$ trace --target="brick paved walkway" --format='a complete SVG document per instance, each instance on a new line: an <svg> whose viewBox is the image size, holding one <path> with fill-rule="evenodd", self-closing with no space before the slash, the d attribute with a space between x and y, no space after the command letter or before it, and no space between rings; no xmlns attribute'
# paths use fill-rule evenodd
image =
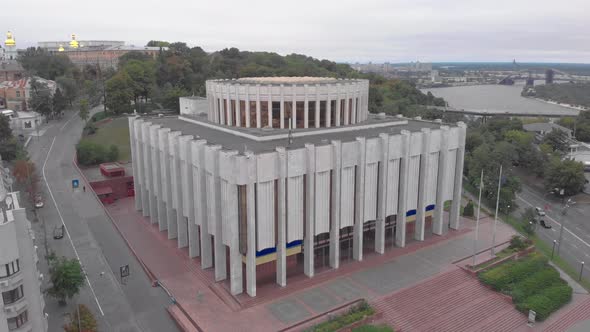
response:
<svg viewBox="0 0 590 332"><path fill-rule="evenodd" d="M106 207L122 234L148 269L176 298L178 309L173 306L169 310L174 317L186 312L204 331L251 331L253 326L245 326L246 322L255 322L256 331L275 331L355 299L364 298L376 301L397 291L455 267L452 262L468 255L472 250L473 221L467 221L461 231L452 231L444 236L430 236L423 242L411 242L404 248L389 249L385 255L368 254L363 261L341 265L340 269L319 271L313 279L302 275L289 278L287 287L281 288L272 284L262 285L257 289L257 298L251 298L246 295L232 297L227 290L227 284L214 282L212 269L202 270L198 259L189 259L186 250L176 249L176 240L168 240L165 232L159 232L157 228L135 211L132 199L124 199ZM491 221L482 219L479 249L490 245ZM506 240L513 234L509 227L498 227L498 243ZM479 304L484 310L503 307L499 301L493 301L488 305L481 298ZM182 324L187 324L188 320L179 318Z"/></svg>

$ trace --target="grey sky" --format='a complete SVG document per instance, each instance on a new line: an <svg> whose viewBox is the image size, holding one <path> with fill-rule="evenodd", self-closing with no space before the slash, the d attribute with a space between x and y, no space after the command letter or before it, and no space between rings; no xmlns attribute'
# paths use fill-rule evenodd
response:
<svg viewBox="0 0 590 332"><path fill-rule="evenodd" d="M70 0L31 0L12 2L0 10L0 31L13 30L20 47L30 46L41 40L66 40L71 33L76 33L79 39L101 39L122 40L141 46L151 39L186 42L192 46L200 46L209 51L235 46L244 50L264 50L286 54L294 52L337 61L362 62L396 62L417 60L424 61L510 61L514 58L522 62L590 62L590 0L584 0L382 0L273 0L228 1L224 0L198 1L164 0L102 0L98 1Z"/></svg>

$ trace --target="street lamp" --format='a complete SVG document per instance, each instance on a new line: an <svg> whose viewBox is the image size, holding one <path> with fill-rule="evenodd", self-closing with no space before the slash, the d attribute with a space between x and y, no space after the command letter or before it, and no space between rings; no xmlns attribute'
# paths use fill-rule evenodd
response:
<svg viewBox="0 0 590 332"><path fill-rule="evenodd" d="M584 263L585 264L583 260L581 263L581 265L579 277L579 281L581 281L584 267Z"/></svg>
<svg viewBox="0 0 590 332"><path fill-rule="evenodd" d="M560 249L562 241L563 235L563 231L565 227L565 218L562 218L561 223L557 251L558 256L560 253ZM577 202L572 201L570 197L565 203L562 211L562 215L564 215L567 213L567 209L571 206L569 205L573 205Z"/></svg>
<svg viewBox="0 0 590 332"><path fill-rule="evenodd" d="M551 256L551 258L552 260L554 256L555 246L557 242L557 240L553 240L553 244Z"/></svg>

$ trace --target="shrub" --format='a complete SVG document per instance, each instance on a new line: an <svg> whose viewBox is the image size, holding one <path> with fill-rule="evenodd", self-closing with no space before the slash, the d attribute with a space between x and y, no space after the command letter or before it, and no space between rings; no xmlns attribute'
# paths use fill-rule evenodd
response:
<svg viewBox="0 0 590 332"><path fill-rule="evenodd" d="M515 235L511 237L509 248L511 249L515 249L520 250L527 248L530 244L530 240L522 238L522 237L518 235Z"/></svg>
<svg viewBox="0 0 590 332"><path fill-rule="evenodd" d="M520 311L526 314L530 310L536 311L536 319L541 321L547 318L552 313L560 308L571 300L572 294L572 288L564 282L561 282L546 289L535 295L528 297L522 302L516 304L516 308Z"/></svg>
<svg viewBox="0 0 590 332"><path fill-rule="evenodd" d="M85 135L91 135L96 133L98 129L98 127L93 123L88 123L84 128L83 130Z"/></svg>
<svg viewBox="0 0 590 332"><path fill-rule="evenodd" d="M542 269L547 264L547 259L545 256L538 254L534 254L520 261L515 261L503 264L499 266L483 272L479 276L480 280L486 284L490 285L494 289L500 291L506 291L510 290L512 284L522 280L533 273Z"/></svg>
<svg viewBox="0 0 590 332"><path fill-rule="evenodd" d="M77 147L77 154L78 162L82 165L86 166L99 164L110 160L109 151L106 150L104 146L95 143L90 141L85 140L81 140Z"/></svg>
<svg viewBox="0 0 590 332"><path fill-rule="evenodd" d="M91 117L91 122L95 122L99 121L108 117L106 113L103 111L96 113Z"/></svg>
<svg viewBox="0 0 590 332"><path fill-rule="evenodd" d="M474 205L472 201L470 200L465 207L463 211L463 216L469 217L473 217L474 215Z"/></svg>
<svg viewBox="0 0 590 332"><path fill-rule="evenodd" d="M115 145L110 145L109 150L107 156L107 160L110 161L117 161L119 154L119 150L117 146Z"/></svg>
<svg viewBox="0 0 590 332"><path fill-rule="evenodd" d="M91 311L84 304L80 304L77 310L73 312L72 317L70 324L63 327L66 332L96 332L98 328L97 322Z"/></svg>
<svg viewBox="0 0 590 332"><path fill-rule="evenodd" d="M532 295L537 293L541 290L551 286L551 285L556 284L562 282L560 278L559 272L552 267L548 265L546 268L535 273L529 277L519 282L513 286L512 291L512 297L515 302L521 302L526 298Z"/></svg>
<svg viewBox="0 0 590 332"><path fill-rule="evenodd" d="M347 326L353 323L361 320L365 317L373 314L374 310L366 301L362 301L362 302L350 308L348 313L334 318L326 322L317 325L305 331L314 332L329 332L336 331L343 327Z"/></svg>

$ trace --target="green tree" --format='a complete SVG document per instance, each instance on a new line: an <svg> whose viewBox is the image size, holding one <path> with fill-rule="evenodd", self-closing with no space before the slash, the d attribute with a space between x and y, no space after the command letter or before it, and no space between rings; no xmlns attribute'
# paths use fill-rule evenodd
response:
<svg viewBox="0 0 590 332"><path fill-rule="evenodd" d="M465 207L464 208L463 212L463 216L469 217L473 217L474 215L474 204L470 199L469 201Z"/></svg>
<svg viewBox="0 0 590 332"><path fill-rule="evenodd" d="M138 99L143 97L146 102L155 84L155 63L152 61L148 61L130 60L125 65L124 70L129 76L132 82L133 97L136 108L138 104Z"/></svg>
<svg viewBox="0 0 590 332"><path fill-rule="evenodd" d="M71 315L71 322L63 327L66 332L96 332L98 329L98 325L96 319L88 307L83 304L79 304L77 309Z"/></svg>
<svg viewBox="0 0 590 332"><path fill-rule="evenodd" d="M188 91L180 87L176 86L168 86L165 87L159 100L165 108L171 109L177 112L180 112L179 97L189 95Z"/></svg>
<svg viewBox="0 0 590 332"><path fill-rule="evenodd" d="M107 94L106 105L108 110L116 114L126 113L131 111L131 106L130 102L133 98L133 83L127 72L121 71L106 82L106 96Z"/></svg>
<svg viewBox="0 0 590 332"><path fill-rule="evenodd" d="M545 186L548 190L552 190L556 188L563 189L567 196L575 195L583 190L586 180L584 173L584 165L580 162L573 160L561 160L556 157L552 158L547 166L545 173Z"/></svg>
<svg viewBox="0 0 590 332"><path fill-rule="evenodd" d="M553 151L561 155L566 154L569 150L568 136L563 130L555 129L544 135L543 143L550 145L552 147Z"/></svg>
<svg viewBox="0 0 590 332"><path fill-rule="evenodd" d="M166 41L150 40L147 44L146 46L151 47L166 47L170 46L170 43Z"/></svg>
<svg viewBox="0 0 590 332"><path fill-rule="evenodd" d="M67 106L67 101L65 97L63 95L60 88L57 88L55 93L53 96L53 113L54 115L58 115L62 113L65 109Z"/></svg>
<svg viewBox="0 0 590 332"><path fill-rule="evenodd" d="M31 94L29 100L29 106L35 111L45 116L50 116L53 111L53 100L51 92L48 86L45 82L39 81L34 78L32 78L30 83L31 87Z"/></svg>
<svg viewBox="0 0 590 332"><path fill-rule="evenodd" d="M78 260L74 259L68 259L64 257L56 257L53 255L49 257L49 267L51 286L46 292L51 296L57 298L61 304L65 304L67 300L78 294L84 283L84 275L82 269Z"/></svg>
<svg viewBox="0 0 590 332"><path fill-rule="evenodd" d="M57 77L67 75L73 75L77 70L75 66L65 54L51 54L44 49L38 48L30 47L17 58L23 68L33 75L39 76L46 79L55 80Z"/></svg>
<svg viewBox="0 0 590 332"><path fill-rule="evenodd" d="M65 98L71 107L73 105L73 101L77 98L80 92L80 86L78 82L73 78L64 76L59 76L61 77L57 77L56 81L61 88L63 89L63 93Z"/></svg>
<svg viewBox="0 0 590 332"><path fill-rule="evenodd" d="M89 111L88 100L86 99L81 99L79 105L79 115L81 119L85 121L85 123L87 123L89 116Z"/></svg>
<svg viewBox="0 0 590 332"><path fill-rule="evenodd" d="M13 137L12 129L11 129L10 125L10 121L8 117L6 116L0 116L0 144L2 144Z"/></svg>

